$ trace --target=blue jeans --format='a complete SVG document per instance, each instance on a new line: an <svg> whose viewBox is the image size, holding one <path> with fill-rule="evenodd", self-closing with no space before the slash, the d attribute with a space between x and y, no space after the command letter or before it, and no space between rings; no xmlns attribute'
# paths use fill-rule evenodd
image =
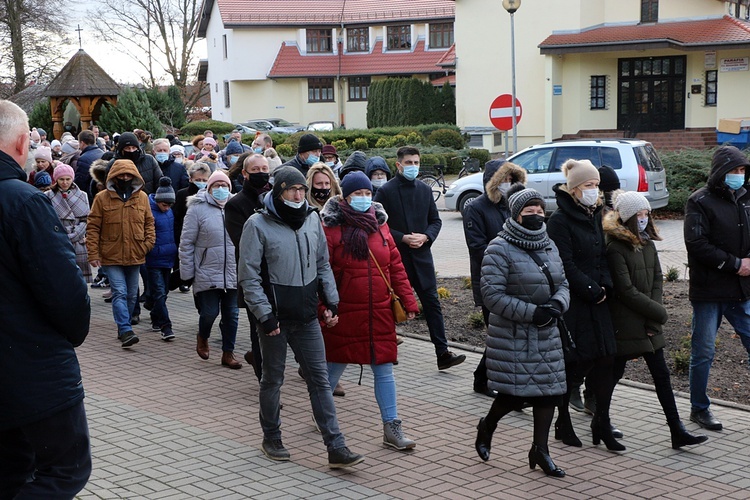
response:
<svg viewBox="0 0 750 500"><path fill-rule="evenodd" d="M374 377L374 389L375 395L380 411L383 423L398 419L396 389L395 379L393 375L393 367L392 362L378 365L373 364L369 365L372 370ZM329 381L330 387L334 388L338 382L348 364L342 363L336 363L328 362Z"/></svg>
<svg viewBox="0 0 750 500"><path fill-rule="evenodd" d="M291 347L304 373L314 417L321 431L324 443L329 451L345 446L345 440L339 428L331 387L328 381L328 372L325 357L325 347L319 323L317 319L307 323L281 322L280 333L274 336L267 336L259 324L259 340L263 359L259 395L260 404L259 418L265 439L281 439L280 398L280 390L283 383L288 344Z"/></svg>
<svg viewBox="0 0 750 500"><path fill-rule="evenodd" d="M172 326L168 310L166 305L166 301L169 291L168 285L171 272L171 268L163 268L147 267L148 285L153 303L150 315L151 321L156 327L163 328Z"/></svg>
<svg viewBox="0 0 750 500"><path fill-rule="evenodd" d="M691 406L694 412L708 409L710 402L707 393L707 388L710 368L714 358L716 336L723 317L726 318L740 337L743 345L750 356L750 300L742 302L714 302L692 301L693 312L690 369L689 376L690 384Z"/></svg>
<svg viewBox="0 0 750 500"><path fill-rule="evenodd" d="M83 400L72 407L61 411L42 420L26 424L20 427L0 431L0 499L73 498L86 485L92 469L89 434Z"/></svg>
<svg viewBox="0 0 750 500"><path fill-rule="evenodd" d="M110 282L110 289L112 293L112 307L114 320L117 325L118 331L118 337L128 331L132 331L130 320L138 299L139 271L140 265L127 266L109 265L102 267Z"/></svg>
<svg viewBox="0 0 750 500"><path fill-rule="evenodd" d="M237 289L214 289L195 293L195 302L199 315L199 334L203 339L208 339L216 318L221 312L220 328L222 339L222 352L234 352L238 323L238 316Z"/></svg>

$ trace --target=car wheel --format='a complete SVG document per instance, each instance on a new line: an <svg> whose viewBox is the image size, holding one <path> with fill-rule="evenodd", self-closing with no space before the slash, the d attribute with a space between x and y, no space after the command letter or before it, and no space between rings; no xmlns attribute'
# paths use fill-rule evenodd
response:
<svg viewBox="0 0 750 500"><path fill-rule="evenodd" d="M462 216L464 215L466 207L475 199L480 196L480 193L474 191L470 191L461 195L458 202L457 207Z"/></svg>

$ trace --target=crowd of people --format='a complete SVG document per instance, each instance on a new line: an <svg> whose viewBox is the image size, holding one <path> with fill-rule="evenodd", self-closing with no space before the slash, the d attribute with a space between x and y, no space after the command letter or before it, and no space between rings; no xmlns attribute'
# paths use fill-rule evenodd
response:
<svg viewBox="0 0 750 500"><path fill-rule="evenodd" d="M66 358L57 375L39 383L59 405L40 408L39 397L3 393L0 403L10 409L0 421L2 437L28 427L29 420L53 433L69 431L68 444L76 448L78 468L61 472L58 464L41 464L37 441L29 437L2 448L0 464L14 492L47 482L59 491L74 491L90 474L87 436L79 371L73 348L85 340L90 309L85 283L108 288L119 346L128 350L140 341L132 326L140 321L140 305L149 310L151 327L166 342L194 333L198 358L210 359L209 339L217 317L221 336L221 365L234 370L244 366L234 355L240 309L245 309L251 332L251 349L241 356L258 377L262 451L271 460L287 461L292 456L281 441L280 394L290 346L307 385L315 424L322 436L331 469L361 464L365 457L349 449L339 426L333 396L346 393L338 381L349 364L371 367L385 445L400 451L414 449L399 417L393 365L399 361L394 295L408 320L423 313L434 347L437 370L451 369L466 359L448 348L431 247L443 225L429 187L418 180L421 152L409 146L398 149L394 173L384 158L355 152L342 163L335 148L313 134L301 135L295 156L283 164L268 136L260 133L248 147L236 131L221 149L210 130L193 138L194 153L187 155L178 137L155 138L142 129L110 137L96 127L49 142L43 129L29 131L25 113L6 101L0 101L0 187L3 218L34 225L0 233L1 247L55 243L44 265L23 261L36 252L7 252L20 261L2 264L26 270L24 277L8 269L3 305L31 313L17 325L26 330L40 304L48 319L35 335L59 336L43 356ZM660 239L645 196L619 190L612 169L573 159L562 165L567 181L555 187L558 208L547 220L543 195L525 186L526 170L503 160L488 161L484 173L485 193L468 207L464 220L475 306L481 307L487 331L487 348L474 373L474 391L494 398L488 413L478 423L475 448L482 461L490 458L492 436L502 416L530 405L533 410L533 436L528 464L558 478L566 474L550 457L548 439L554 420L554 438L569 446L582 446L570 417L586 381L593 444L624 452L623 435L610 420L612 394L630 359L645 358L676 449L709 439L686 431L677 410L664 357L662 275L654 240ZM707 186L689 198L685 231L691 269L690 296L695 312L691 366L691 420L708 429L721 430L721 423L711 414L706 388L716 330L723 315L733 324L750 354L750 249L746 157L734 147L718 148ZM175 332L167 304L169 291L193 292L197 315L195 332ZM54 264L56 274L66 276L66 304L50 302L47 282L35 277ZM29 342L14 329L1 337L3 350ZM81 312L80 322L64 323L54 313L62 306ZM3 357L3 375L28 371ZM66 423L46 421L64 411L70 416ZM60 220L62 231L51 230L49 222Z"/></svg>

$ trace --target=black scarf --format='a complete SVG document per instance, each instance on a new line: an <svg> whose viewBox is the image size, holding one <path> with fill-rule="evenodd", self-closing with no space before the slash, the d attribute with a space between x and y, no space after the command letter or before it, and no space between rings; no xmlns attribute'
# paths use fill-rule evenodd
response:
<svg viewBox="0 0 750 500"><path fill-rule="evenodd" d="M295 231L299 230L304 223L308 213L308 208L307 204L303 204L303 206L297 209L291 207L285 204L281 198L274 198L273 201L276 211L280 218Z"/></svg>
<svg viewBox="0 0 750 500"><path fill-rule="evenodd" d="M539 250L547 247L550 242L545 225L540 229L535 231L525 228L513 219L509 218L505 222L499 236L514 245L525 250Z"/></svg>
<svg viewBox="0 0 750 500"><path fill-rule="evenodd" d="M366 212L358 212L351 208L348 203L342 202L339 205L344 221L342 232L343 245L344 255L349 254L357 260L367 260L369 256L368 235L378 231L379 225L372 205Z"/></svg>

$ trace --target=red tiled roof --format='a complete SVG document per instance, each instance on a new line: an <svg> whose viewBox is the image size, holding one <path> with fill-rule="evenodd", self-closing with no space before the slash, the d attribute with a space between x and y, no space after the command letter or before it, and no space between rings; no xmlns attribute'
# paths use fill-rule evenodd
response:
<svg viewBox="0 0 750 500"><path fill-rule="evenodd" d="M455 67L456 63L455 56L455 44L453 44L445 54L438 62L437 65L443 67Z"/></svg>
<svg viewBox="0 0 750 500"><path fill-rule="evenodd" d="M217 0L224 26L278 26L301 25L307 26L316 25L369 24L380 22L441 19L453 19L455 15L455 0Z"/></svg>
<svg viewBox="0 0 750 500"><path fill-rule="evenodd" d="M456 84L456 77L455 73L450 75L445 76L429 81L435 87L442 87L446 82L453 86L457 85Z"/></svg>
<svg viewBox="0 0 750 500"><path fill-rule="evenodd" d="M341 62L339 70L339 56L335 54L316 55L302 55L296 45L283 42L268 76L272 78L335 76L339 74L343 76L375 75L415 74L434 73L442 71L438 63L448 51L425 50L425 42L420 40L413 51L398 51L382 52L382 41L376 42L371 53L348 53L341 55Z"/></svg>
<svg viewBox="0 0 750 500"><path fill-rule="evenodd" d="M690 48L750 45L750 24L728 16L720 18L691 21L669 22L620 26L604 26L583 30L577 33L554 34L546 38L539 46L542 54L591 51L622 50L632 45L651 46L690 47Z"/></svg>

